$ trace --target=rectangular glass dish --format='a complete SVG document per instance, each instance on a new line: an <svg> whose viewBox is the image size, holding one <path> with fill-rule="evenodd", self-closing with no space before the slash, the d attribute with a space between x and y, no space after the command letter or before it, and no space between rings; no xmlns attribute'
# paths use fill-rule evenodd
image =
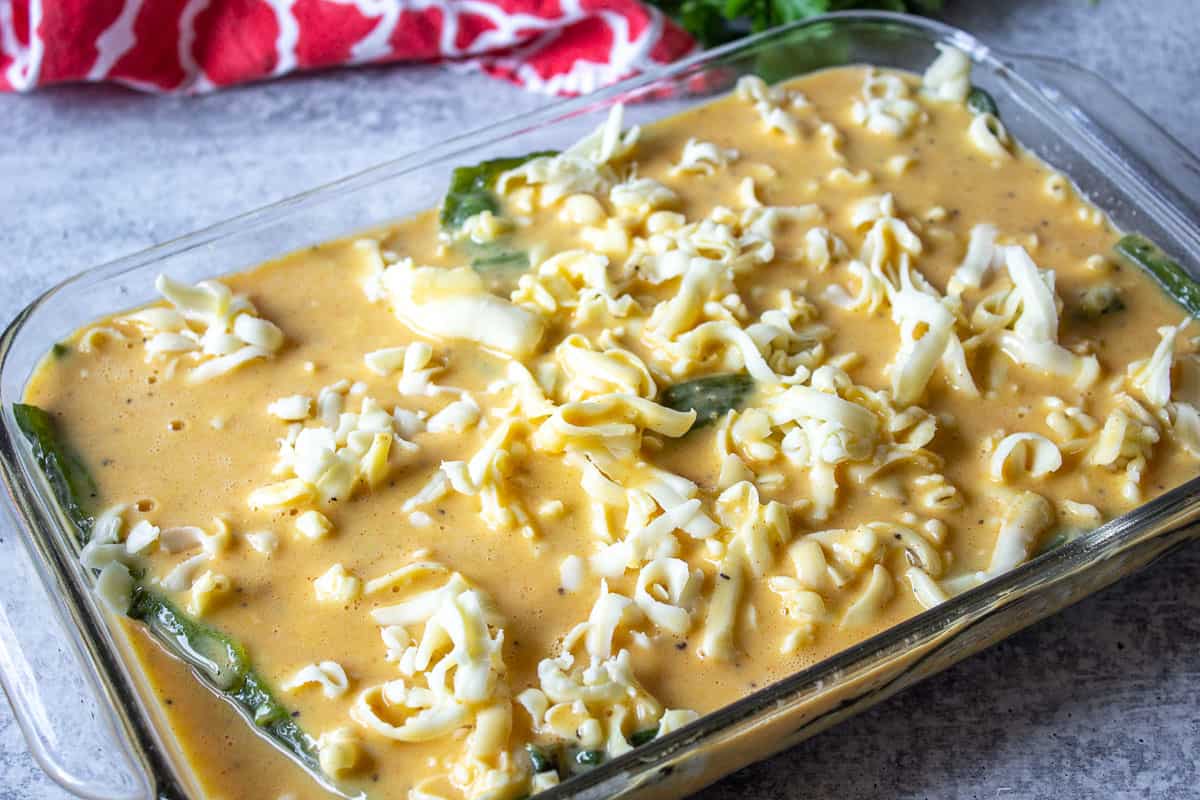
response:
<svg viewBox="0 0 1200 800"><path fill-rule="evenodd" d="M498 125L77 276L44 295L19 315L0 340L0 463L19 531L0 540L9 561L28 573L0 584L0 677L36 759L64 787L84 798L188 797L186 767L140 697L139 676L127 667L109 621L93 597L70 530L17 427L12 411L32 371L49 346L88 319L149 301L155 273L164 272L188 281L233 272L311 245L397 220L436 205L453 166L509 154L561 147L594 128L614 103L625 102L629 123L644 123L683 111L731 89L740 75L756 73L773 83L834 64L865 63L920 72L933 58L939 42L967 51L974 62L974 82L994 96L1008 128L1023 145L1064 173L1123 230L1148 236L1196 275L1200 244L1191 197L1200 197L1200 170L1194 158L1095 76L1060 62L993 52L969 36L939 23L886 14L841 14L802 23L744 41L609 89ZM1200 482L1194 480L1063 547L681 729L539 795L546 798L676 796L695 790L739 767L791 745L1124 576L1197 533Z"/></svg>

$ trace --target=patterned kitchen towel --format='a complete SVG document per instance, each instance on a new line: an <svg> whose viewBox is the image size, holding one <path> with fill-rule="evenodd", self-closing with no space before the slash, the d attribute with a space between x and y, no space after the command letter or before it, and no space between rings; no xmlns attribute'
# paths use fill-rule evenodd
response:
<svg viewBox="0 0 1200 800"><path fill-rule="evenodd" d="M27 91L53 83L78 81L115 82L146 91L196 93L244 82L271 78L299 70L368 63L452 60L539 92L580 95L651 66L676 60L695 48L689 36L656 9L635 0L0 0L0 91Z"/></svg>

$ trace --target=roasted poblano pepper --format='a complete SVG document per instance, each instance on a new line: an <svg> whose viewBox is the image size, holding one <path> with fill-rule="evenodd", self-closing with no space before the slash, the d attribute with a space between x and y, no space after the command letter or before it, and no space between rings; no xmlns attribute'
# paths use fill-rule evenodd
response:
<svg viewBox="0 0 1200 800"><path fill-rule="evenodd" d="M38 407L26 404L13 404L13 411L17 424L30 443L35 459L49 482L57 500L78 529L80 544L85 543L91 532L94 518L88 510L97 499L98 491L93 480L81 461L71 448L57 436L54 420L50 414Z"/></svg>
<svg viewBox="0 0 1200 800"><path fill-rule="evenodd" d="M439 220L442 230L449 232L456 231L471 217L486 211L496 214L500 213L500 203L493 190L500 175L538 157L554 155L554 151L541 151L522 156L498 158L485 161L476 165L455 168L446 194L441 205Z"/></svg>
<svg viewBox="0 0 1200 800"><path fill-rule="evenodd" d="M558 770L557 761L553 752L543 747L533 744L527 744L526 749L530 759L532 770L535 774Z"/></svg>
<svg viewBox="0 0 1200 800"><path fill-rule="evenodd" d="M587 771L607 761L608 757L604 750L583 748L565 743L550 745L542 745L531 743L525 745L532 771L535 774L554 771L563 781L580 772ZM659 727L655 726L634 732L627 738L632 747L639 747L653 740L658 735Z"/></svg>
<svg viewBox="0 0 1200 800"><path fill-rule="evenodd" d="M1091 287L1080 293L1078 306L1079 314L1083 319L1091 321L1107 315L1119 312L1126 309L1118 288L1105 284Z"/></svg>
<svg viewBox="0 0 1200 800"><path fill-rule="evenodd" d="M450 184L441 205L439 224L444 232L454 234L472 217L485 211L500 215L502 208L493 190L500 175L538 157L554 155L554 151L543 151L521 156L492 159L473 166L459 167L453 171ZM466 241L460 243L469 257L472 268L481 273L504 271L522 271L528 268L530 261L526 253L512 247L505 236L493 242L481 243Z"/></svg>
<svg viewBox="0 0 1200 800"><path fill-rule="evenodd" d="M1113 248L1117 253L1149 273L1164 290L1193 316L1200 318L1200 284L1184 268L1145 237L1137 234L1129 234L1122 237Z"/></svg>
<svg viewBox="0 0 1200 800"><path fill-rule="evenodd" d="M638 747L651 741L657 737L659 729L657 725L652 727L634 732L629 738L629 743L634 747Z"/></svg>
<svg viewBox="0 0 1200 800"><path fill-rule="evenodd" d="M214 628L188 616L156 590L138 580L127 616L143 623L168 650L194 666L202 681L238 707L253 721L257 728L313 772L320 773L315 740L302 729L285 706L278 701L266 681L256 670L242 645ZM98 495L96 486L80 459L58 434L52 416L38 407L25 404L13 404L14 415L53 491L56 499L75 524L80 545L86 544L94 523L93 509Z"/></svg>
<svg viewBox="0 0 1200 800"><path fill-rule="evenodd" d="M530 265L529 255L521 251L509 249L496 243L490 243L485 245L473 245L472 250L478 254L471 258L471 265L478 273L493 270L526 270Z"/></svg>
<svg viewBox="0 0 1200 800"><path fill-rule="evenodd" d="M982 114L986 113L999 118L999 109L993 97L986 91L978 87L972 87L967 96L966 103L969 109L976 114Z"/></svg>
<svg viewBox="0 0 1200 800"><path fill-rule="evenodd" d="M667 387L661 394L660 403L669 408L679 411L695 410L697 415L692 430L716 422L730 411L740 408L754 391L754 380L745 374L723 374L703 377Z"/></svg>

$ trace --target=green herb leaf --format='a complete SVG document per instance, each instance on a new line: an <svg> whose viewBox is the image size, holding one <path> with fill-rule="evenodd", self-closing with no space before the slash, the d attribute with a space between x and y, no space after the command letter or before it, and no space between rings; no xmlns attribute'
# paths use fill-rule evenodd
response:
<svg viewBox="0 0 1200 800"><path fill-rule="evenodd" d="M30 443L35 459L45 475L58 502L77 527L79 540L82 545L89 538L94 519L91 510L99 492L89 473L77 455L58 435L56 425L51 415L42 409L32 405L18 403L13 405L13 412L19 427Z"/></svg>
<svg viewBox="0 0 1200 800"><path fill-rule="evenodd" d="M661 0L656 3L673 15L676 20L704 46L711 47L732 41L745 35L745 30L738 30L725 15L720 4L709 0L684 0L680 3L669 0Z"/></svg>
<svg viewBox="0 0 1200 800"><path fill-rule="evenodd" d="M543 151L521 156L492 159L473 166L459 167L453 171L450 184L441 206L439 222L443 230L452 232L458 230L467 219L486 210L498 215L501 206L493 191L496 181L501 174L538 157L554 155L554 151Z"/></svg>
<svg viewBox="0 0 1200 800"><path fill-rule="evenodd" d="M671 15L704 46L708 47L737 39L751 31L757 32L788 23L826 13L852 9L874 9L928 14L941 10L944 4L943 0L650 0Z"/></svg>
<svg viewBox="0 0 1200 800"><path fill-rule="evenodd" d="M697 415L692 430L702 427L720 419L731 410L741 407L754 390L754 380L745 374L723 374L704 377L670 386L661 395L660 404L678 411L696 410Z"/></svg>
<svg viewBox="0 0 1200 800"><path fill-rule="evenodd" d="M1164 290L1194 317L1200 318L1200 283L1178 263L1143 236L1136 234L1130 234L1121 238L1114 248L1117 253L1149 273Z"/></svg>
<svg viewBox="0 0 1200 800"><path fill-rule="evenodd" d="M580 750L575 755L575 763L580 766L589 767L593 767L602 763L605 755L604 751L598 750Z"/></svg>

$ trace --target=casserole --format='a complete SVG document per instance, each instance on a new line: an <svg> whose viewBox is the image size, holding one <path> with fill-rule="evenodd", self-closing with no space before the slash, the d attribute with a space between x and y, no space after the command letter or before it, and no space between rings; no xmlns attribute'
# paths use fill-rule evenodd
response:
<svg viewBox="0 0 1200 800"><path fill-rule="evenodd" d="M59 320L80 318L80 309L102 289L120 293L128 287L129 297L114 296L107 309L146 299L131 287L145 285L144 273L126 268L144 264L148 269L168 268L175 274L190 278L216 271L231 270L282 252L347 232L351 223L355 228L427 207L441 184L439 166L468 154L475 158L498 154L498 148L531 150L558 144L572 135L562 130L578 123L591 127L588 112L603 110L604 104L623 94L626 101L646 94L667 95L666 101L633 108L634 115L659 116L686 103L689 93L723 90L741 68L775 66L798 46L807 54L818 48L838 56L898 66L913 66L899 59L905 55L918 64L928 60L931 29L915 32L886 17L839 20L822 26L804 26L733 48L714 60L708 59L566 107L559 130L528 130L519 140L503 139L484 149L450 148L428 168L405 172L403 165L393 165L340 185L319 196L299 200L288 214L279 209L245 219L240 234L198 236L167 248L168 260L136 259L105 268L74 282L81 293L73 297L69 291L50 295L24 315L6 341L27 343L30 351L37 352L65 330L53 327ZM702 745L734 739L732 743L706 754L708 759L688 758L689 769L674 770L664 788L672 793L701 782L737 764L745 747L755 751L754 736L770 735L773 743L787 742L791 737L779 736L775 724L797 725L797 738L830 717L808 721L832 694L844 694L848 686L857 686L865 699L848 704L852 709L903 684L905 675L924 674L928 662L936 667L988 640L985 635L977 641L965 635L974 622L969 607L960 609L967 617L943 616L972 598L980 599L977 590L922 620L941 620L937 627L905 632L912 624L900 627L872 641L879 651L862 644L837 658L707 718L723 725L714 739L704 723L661 742L589 774L582 786L595 785L608 794L605 774L637 776L623 771L622 761L642 762L651 755L672 750L678 760ZM954 43L971 51L981 60L976 75L995 69L996 86L983 82L1000 97L1009 124L1025 144L1077 178L1084 191L1101 200L1120 226L1145 232L1180 257L1194 252L1181 216L1173 216L1171 198L1156 197L1151 189L1133 179L1127 187L1100 184L1102 175L1131 173L1113 164L1111 145L1102 138L1089 138L1087 128L1065 116L1041 123L1071 137L1039 147L1036 95L1020 96L1021 82L989 63L985 53L968 41L955 39ZM30 541L48 561L58 558L60 587L79 595L78 575L69 554L61 552L67 540L47 530L45 541ZM31 502L28 456L8 438L8 451L21 461L9 462L9 476L24 472L25 483L9 482L19 502ZM95 651L104 640L88 598L76 596L78 623L91 629L91 638L82 645ZM1111 551L1086 550L1087 557L1074 565L1098 576L1112 577L1100 571ZM1153 510L1170 499L1166 509L1183 514L1190 510L1176 491L1145 508L1144 521L1153 519ZM11 350L5 364L6 388L22 382L28 373L28 357L23 371ZM131 687L114 678L122 673L111 663L106 668L110 691L128 695ZM990 602L1023 600L1033 586L1018 584L1016 596L983 593ZM1121 519L1086 540L1091 543L1109 542ZM824 683L818 697L801 689L816 676ZM166 762L161 750L144 746L141 757ZM1011 111L999 89L1010 83L1014 96ZM137 716L127 708L123 724L137 728ZM1071 592L1047 603L1045 611L1070 599ZM787 714L763 714L782 701ZM54 518L53 512L42 508L42 527ZM1122 546L1145 541L1139 537L1122 539ZM802 69L810 64L787 64L788 68ZM1135 525L1132 529L1143 535L1150 531ZM1129 207L1121 209L1121 198L1129 198ZM683 97L672 92L682 83ZM1010 582L1011 575L998 583L1002 588ZM403 196L394 190L397 184L403 185ZM1054 563L1071 548L1055 554ZM1172 523L1189 517L1171 516ZM162 772L155 780L169 781ZM1171 537L1153 540L1162 545ZM1073 169L1072 154L1079 160Z"/></svg>

